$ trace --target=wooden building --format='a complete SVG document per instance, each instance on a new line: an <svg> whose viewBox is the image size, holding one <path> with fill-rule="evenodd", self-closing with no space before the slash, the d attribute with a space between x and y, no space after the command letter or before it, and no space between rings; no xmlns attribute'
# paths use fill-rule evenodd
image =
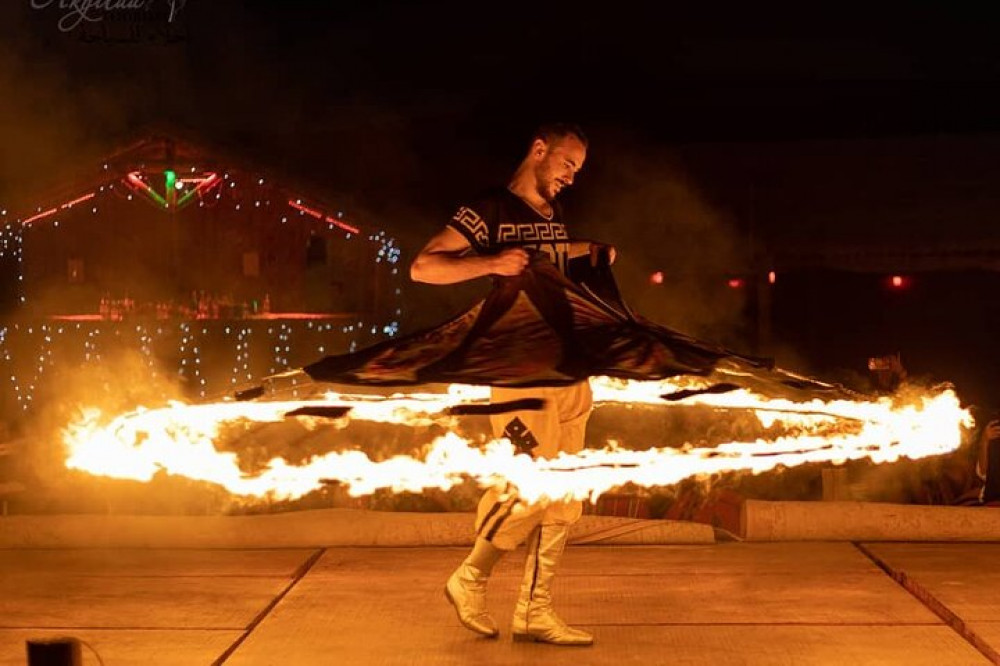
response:
<svg viewBox="0 0 1000 666"><path fill-rule="evenodd" d="M5 211L0 218L0 270L7 323L0 331L0 364L6 363L10 384L0 383L8 398L26 410L53 367L103 362L123 349L139 350L154 373L175 372L194 396L206 396L259 376L308 362L321 355L348 351L397 333L401 311L400 249L394 239L370 219L320 195L308 195L273 174L170 136L149 136L85 168L56 191L31 196L32 203Z"/></svg>

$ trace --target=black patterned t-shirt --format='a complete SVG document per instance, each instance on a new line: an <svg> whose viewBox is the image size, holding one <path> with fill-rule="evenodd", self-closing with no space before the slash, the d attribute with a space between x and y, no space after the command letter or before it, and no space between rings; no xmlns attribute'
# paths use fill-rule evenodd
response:
<svg viewBox="0 0 1000 666"><path fill-rule="evenodd" d="M553 216L547 219L525 201L507 189L503 188L489 192L466 205L460 206L448 225L463 235L476 253L483 255L495 254L507 247L521 247L545 252L563 274L568 274L569 236L563 221L560 207L553 202Z"/></svg>

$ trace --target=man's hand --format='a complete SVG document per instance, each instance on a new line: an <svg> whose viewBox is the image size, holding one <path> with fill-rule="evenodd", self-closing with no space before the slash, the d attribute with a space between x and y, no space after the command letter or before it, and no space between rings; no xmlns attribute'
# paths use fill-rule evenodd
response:
<svg viewBox="0 0 1000 666"><path fill-rule="evenodd" d="M527 265L529 260L527 252L521 248L507 248L491 258L491 273L503 276L516 276L521 274Z"/></svg>
<svg viewBox="0 0 1000 666"><path fill-rule="evenodd" d="M981 442L984 444L993 440L1000 439L1000 420L991 420L981 434Z"/></svg>
<svg viewBox="0 0 1000 666"><path fill-rule="evenodd" d="M616 257L616 248L611 245L601 243L591 242L589 247L590 263L591 267L595 267L598 265L600 256L603 252L607 252L608 260L609 265L614 264Z"/></svg>
<svg viewBox="0 0 1000 666"><path fill-rule="evenodd" d="M1000 439L1000 420L991 420L982 431L979 441L979 450L976 465L976 474L981 480L986 481L987 472L989 465L990 447L988 445L990 441Z"/></svg>

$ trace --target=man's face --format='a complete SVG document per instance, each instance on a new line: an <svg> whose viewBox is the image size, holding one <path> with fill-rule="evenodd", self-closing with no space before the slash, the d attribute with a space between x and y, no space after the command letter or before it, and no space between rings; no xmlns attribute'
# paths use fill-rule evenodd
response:
<svg viewBox="0 0 1000 666"><path fill-rule="evenodd" d="M538 193L547 201L553 201L559 193L574 182L575 175L583 166L586 156L586 148L577 137L570 135L562 138L558 138L546 143L538 139L532 147L533 155L536 159L535 174Z"/></svg>

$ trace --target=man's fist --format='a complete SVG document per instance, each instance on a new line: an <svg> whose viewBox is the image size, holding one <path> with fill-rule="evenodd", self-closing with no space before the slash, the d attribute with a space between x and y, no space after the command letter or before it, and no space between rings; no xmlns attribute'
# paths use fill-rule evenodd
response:
<svg viewBox="0 0 1000 666"><path fill-rule="evenodd" d="M982 441L985 442L1000 439L1000 421L996 420L991 420L984 430L982 436Z"/></svg>
<svg viewBox="0 0 1000 666"><path fill-rule="evenodd" d="M491 273L503 276L515 276L521 274L527 265L529 260L527 252L523 249L519 248L507 248L491 258Z"/></svg>
<svg viewBox="0 0 1000 666"><path fill-rule="evenodd" d="M589 249L591 267L597 267L602 253L607 252L608 262L609 265L614 264L616 257L616 250L614 246L601 243L591 242Z"/></svg>

